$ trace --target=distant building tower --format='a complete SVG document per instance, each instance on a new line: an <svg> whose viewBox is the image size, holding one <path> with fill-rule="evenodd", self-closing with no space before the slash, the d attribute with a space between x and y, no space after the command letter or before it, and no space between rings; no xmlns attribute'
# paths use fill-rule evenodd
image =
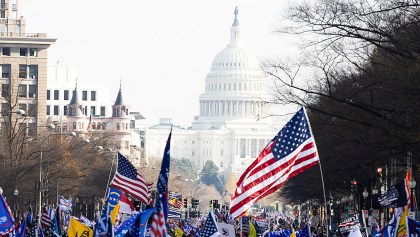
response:
<svg viewBox="0 0 420 237"><path fill-rule="evenodd" d="M21 109L25 111L27 116L20 126L27 126L29 135L36 135L39 128L46 125L47 77L47 48L57 40L52 38L47 38L47 34L43 33L35 33L27 34L25 31L25 18L19 17L17 0L13 1L7 0L2 0L0 4L0 58L1 62L0 66L1 74L1 102L2 122L1 126L8 126L9 121L15 121L16 110Z"/></svg>

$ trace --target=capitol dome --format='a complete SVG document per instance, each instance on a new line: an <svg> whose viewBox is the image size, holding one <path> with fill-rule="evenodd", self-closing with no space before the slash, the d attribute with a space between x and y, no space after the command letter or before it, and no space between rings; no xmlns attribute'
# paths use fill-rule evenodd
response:
<svg viewBox="0 0 420 237"><path fill-rule="evenodd" d="M247 71L260 70L259 62L255 56L247 51L246 48L241 45L229 45L225 49L218 53L214 60L212 64L211 71L217 71L234 70Z"/></svg>
<svg viewBox="0 0 420 237"><path fill-rule="evenodd" d="M245 48L241 40L241 29L237 18L238 12L236 7L234 21L231 28L231 35L229 44L221 51L217 54L212 63L210 71L205 79L205 91L199 96L200 108L200 113L193 122L193 129L215 129L232 124L234 121L252 123L259 120L267 115L268 109L267 104L263 100L266 96L266 90L265 79L260 66L259 60Z"/></svg>

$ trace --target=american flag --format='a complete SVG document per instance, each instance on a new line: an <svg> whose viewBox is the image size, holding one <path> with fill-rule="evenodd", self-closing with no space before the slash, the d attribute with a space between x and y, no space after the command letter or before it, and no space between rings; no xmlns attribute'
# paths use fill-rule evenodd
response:
<svg viewBox="0 0 420 237"><path fill-rule="evenodd" d="M199 234L200 237L212 237L219 236L219 231L212 211L210 211L205 223L202 229Z"/></svg>
<svg viewBox="0 0 420 237"><path fill-rule="evenodd" d="M267 145L263 150L258 157L244 172L237 183L237 187L231 201L230 208L230 212L233 217L242 216L255 202L276 191L290 178L306 170L320 162L315 142L310 130L309 122L303 107L293 117Z"/></svg>
<svg viewBox="0 0 420 237"><path fill-rule="evenodd" d="M51 227L52 223L52 221L49 215L49 213L45 207L42 213L41 220L41 226L46 229Z"/></svg>
<svg viewBox="0 0 420 237"><path fill-rule="evenodd" d="M150 237L166 237L167 235L166 225L165 216L163 209L162 203L161 199L166 197L160 197L155 201L159 204L155 206L157 207L156 208L155 212L153 215L152 223L150 231Z"/></svg>
<svg viewBox="0 0 420 237"><path fill-rule="evenodd" d="M151 189L151 184L147 183L134 166L122 155L118 152L118 165L117 170L111 183L111 185L129 194L142 202L146 204L148 203L151 196L150 187Z"/></svg>
<svg viewBox="0 0 420 237"><path fill-rule="evenodd" d="M89 120L87 127L87 133L91 132L92 124L92 115L90 115Z"/></svg>

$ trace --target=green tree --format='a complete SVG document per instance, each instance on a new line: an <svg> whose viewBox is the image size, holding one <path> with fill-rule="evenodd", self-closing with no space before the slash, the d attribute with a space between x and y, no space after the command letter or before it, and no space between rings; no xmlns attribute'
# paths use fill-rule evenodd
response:
<svg viewBox="0 0 420 237"><path fill-rule="evenodd" d="M194 166L194 165L190 160L184 158L180 159L172 159L173 169L177 169L177 173L182 174L182 176L186 179L196 180L198 176L196 169Z"/></svg>
<svg viewBox="0 0 420 237"><path fill-rule="evenodd" d="M219 176L219 169L212 160L207 160L202 170L201 177L202 182L207 185L214 185L219 192L222 193L224 188L223 182L221 180Z"/></svg>

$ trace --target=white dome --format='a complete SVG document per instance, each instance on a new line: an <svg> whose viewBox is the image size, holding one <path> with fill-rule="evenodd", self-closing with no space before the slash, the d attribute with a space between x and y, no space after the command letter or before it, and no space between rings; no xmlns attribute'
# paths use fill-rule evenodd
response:
<svg viewBox="0 0 420 237"><path fill-rule="evenodd" d="M226 70L232 70L249 71L260 70L260 65L258 59L252 54L244 47L240 44L229 44L227 47L217 54L212 63L211 71Z"/></svg>

